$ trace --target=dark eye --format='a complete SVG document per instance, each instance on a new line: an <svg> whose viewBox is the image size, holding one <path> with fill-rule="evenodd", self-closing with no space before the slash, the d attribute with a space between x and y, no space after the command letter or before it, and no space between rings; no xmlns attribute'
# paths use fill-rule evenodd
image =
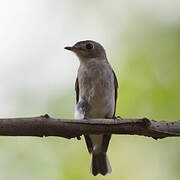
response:
<svg viewBox="0 0 180 180"><path fill-rule="evenodd" d="M93 47L94 46L90 43L86 44L86 46L87 49L92 49Z"/></svg>

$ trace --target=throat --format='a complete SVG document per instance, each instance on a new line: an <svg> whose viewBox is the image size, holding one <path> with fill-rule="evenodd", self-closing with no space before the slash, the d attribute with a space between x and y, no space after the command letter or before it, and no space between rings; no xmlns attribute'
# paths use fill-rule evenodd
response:
<svg viewBox="0 0 180 180"><path fill-rule="evenodd" d="M107 62L106 58L99 57L95 58L90 58L79 56L78 57L81 65L85 65L86 66L90 63L98 63Z"/></svg>

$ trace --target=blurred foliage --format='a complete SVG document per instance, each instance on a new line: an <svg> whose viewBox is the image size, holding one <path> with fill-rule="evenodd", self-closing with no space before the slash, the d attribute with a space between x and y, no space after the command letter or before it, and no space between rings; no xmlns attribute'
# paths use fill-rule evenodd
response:
<svg viewBox="0 0 180 180"><path fill-rule="evenodd" d="M15 137L0 137L0 154L1 158L0 163L0 179L5 180L17 179L20 180L71 180L105 179L138 180L157 180L161 179L166 180L180 180L180 142L178 138L169 138L157 141L149 138L125 135L127 136L113 136L108 154L113 169L112 174L105 177L99 176L93 178L89 172L90 166L90 157L85 146L84 139L80 141L74 140L67 140L62 138L52 137L45 138ZM117 110L117 114L123 117L146 117L157 120L167 120L171 121L176 120L180 117L180 69L180 25L171 23L163 23L147 16L135 16L133 21L129 22L122 32L120 24L117 24L119 16L110 8L108 14L105 14L99 0L97 4L100 9L97 22L101 22L109 28L107 31L109 34L113 31L112 41L113 46L108 50L114 52L109 57L111 63L117 75L119 83L119 92ZM73 86L59 95L58 93L50 94L47 98L46 104L44 104L38 109L42 101L38 98L38 94L29 93L23 94L24 88L14 93L18 100L16 107L17 111L16 116L18 116L18 112L24 112L21 116L28 116L46 113L53 117L66 118L73 118L73 114L75 102L75 95ZM94 12L94 5L90 2L83 6L84 11L78 11L78 17L84 17L86 11L90 12ZM34 99L37 99L37 103L34 107ZM108 21L105 21L105 16L107 16ZM80 6L78 2L75 7Z"/></svg>
<svg viewBox="0 0 180 180"><path fill-rule="evenodd" d="M124 35L124 46L128 51L125 56L124 60L125 62L123 67L123 76L120 80L119 99L126 103L119 103L119 113L127 113L126 116L147 116L151 118L166 120L174 120L179 118L180 96L179 97L180 83L180 74L179 70L180 64L180 31L179 27L165 26L156 24L154 25L151 21L147 23L140 23L138 28L134 29L130 31ZM121 75L121 71L118 71L120 77ZM128 108L128 113L127 111L125 108Z"/></svg>

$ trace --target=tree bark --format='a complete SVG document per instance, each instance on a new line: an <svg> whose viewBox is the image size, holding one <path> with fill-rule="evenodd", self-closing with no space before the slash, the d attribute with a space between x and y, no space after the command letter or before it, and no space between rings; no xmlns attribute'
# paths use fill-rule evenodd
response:
<svg viewBox="0 0 180 180"><path fill-rule="evenodd" d="M119 134L140 135L150 137L157 139L166 138L164 137L180 136L180 121L171 122L163 121L156 121L145 118L137 119L139 118L131 119L124 119L120 118L112 119L85 119L81 120L67 119L57 119L49 117L46 113L46 115L38 117L22 118L16 118L0 119L0 136L37 136L41 137L46 136L57 136L66 138L71 139L69 138L79 137L84 134Z"/></svg>

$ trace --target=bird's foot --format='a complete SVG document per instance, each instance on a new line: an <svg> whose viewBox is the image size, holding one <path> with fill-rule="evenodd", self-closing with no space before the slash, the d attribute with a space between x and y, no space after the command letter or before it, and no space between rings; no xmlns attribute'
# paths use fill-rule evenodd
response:
<svg viewBox="0 0 180 180"><path fill-rule="evenodd" d="M81 140L81 137L79 136L75 137L78 139L76 140Z"/></svg>
<svg viewBox="0 0 180 180"><path fill-rule="evenodd" d="M124 119L120 116L114 116L113 119L116 120L122 120Z"/></svg>
<svg viewBox="0 0 180 180"><path fill-rule="evenodd" d="M88 119L88 118L85 114L83 119Z"/></svg>

